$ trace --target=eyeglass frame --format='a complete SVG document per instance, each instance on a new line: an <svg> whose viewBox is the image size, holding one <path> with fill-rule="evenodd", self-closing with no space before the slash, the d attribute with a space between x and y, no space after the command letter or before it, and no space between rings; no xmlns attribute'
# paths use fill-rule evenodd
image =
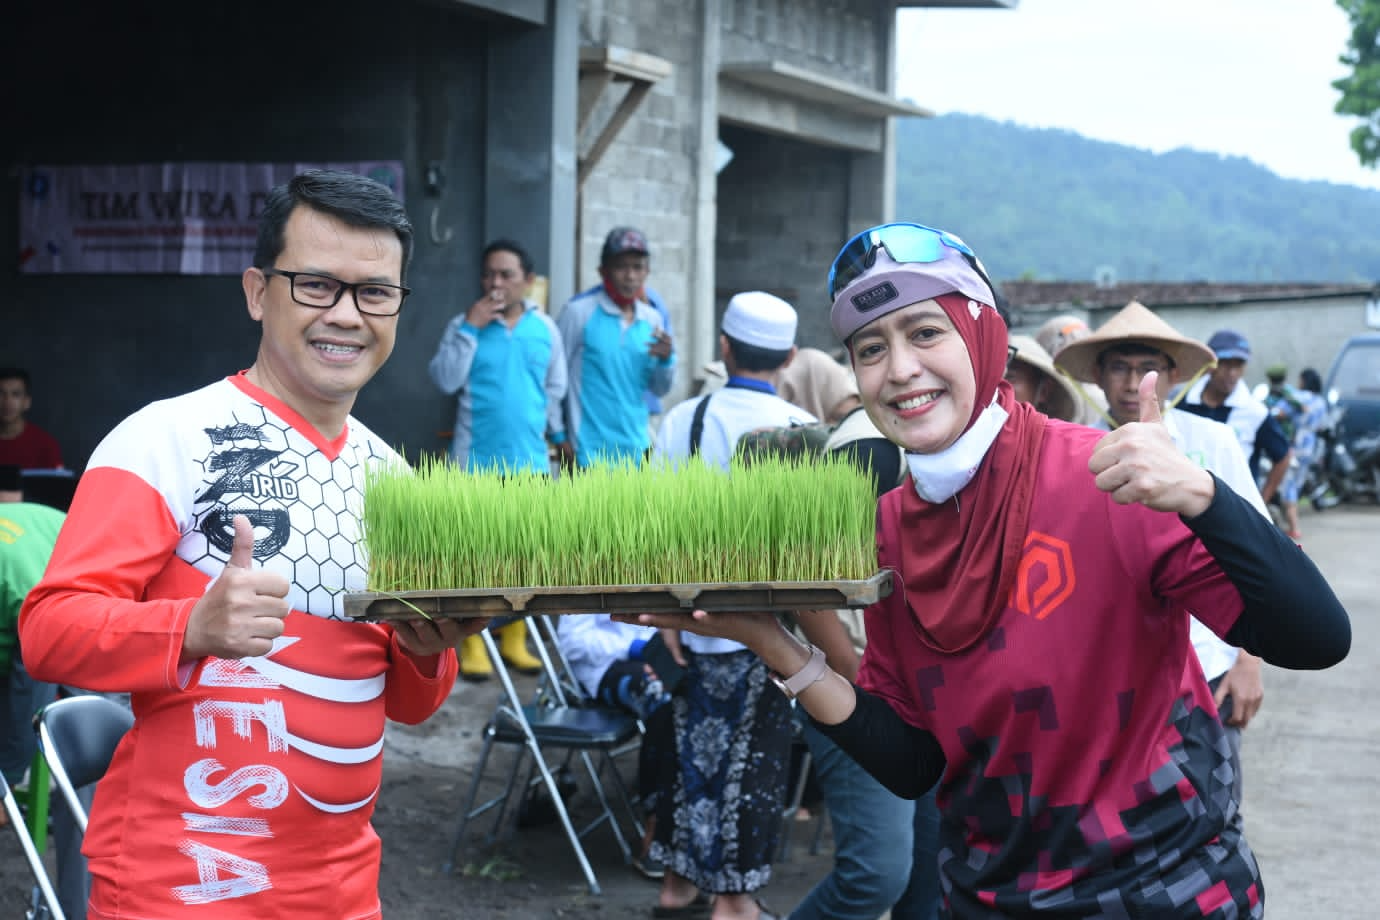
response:
<svg viewBox="0 0 1380 920"><path fill-rule="evenodd" d="M991 281L977 256L965 242L955 235L944 230L912 222L893 221L863 230L853 236L841 247L831 263L827 285L831 302L843 288L870 269L875 263L876 252L880 248L885 248L894 260L900 262L883 240L869 241L869 248L857 262L865 260L862 270L840 285L836 283L839 260L847 249L859 240L891 227L903 227L928 231L936 236L941 246L945 246L959 253L986 285L996 299L996 287ZM923 263L908 259L914 264L927 264L941 260L934 259Z"/></svg>
<svg viewBox="0 0 1380 920"><path fill-rule="evenodd" d="M270 266L258 269L267 277L280 276L289 280L290 296L295 303L315 309L328 310L338 305L348 289L357 311L363 315L385 318L399 316L403 302L412 292L410 288L404 285L373 281L350 282L319 272L279 270ZM306 302L300 299L296 293L296 279L300 276L320 278L334 282L340 285L333 300L328 304ZM365 308L361 305L358 295L358 288L367 286L382 287L401 291L396 311L389 313L379 313Z"/></svg>

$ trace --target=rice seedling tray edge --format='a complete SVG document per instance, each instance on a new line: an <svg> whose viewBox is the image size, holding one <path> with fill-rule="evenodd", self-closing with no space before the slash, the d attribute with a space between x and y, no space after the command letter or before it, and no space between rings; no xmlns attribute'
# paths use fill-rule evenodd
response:
<svg viewBox="0 0 1380 920"><path fill-rule="evenodd" d="M536 614L626 613L686 612L697 608L713 612L786 612L800 610L864 607L891 594L893 572L884 569L863 580L656 584L646 585L475 588L396 592L356 592L344 596L344 613L352 619L374 621L418 618L418 612L433 618L462 618Z"/></svg>

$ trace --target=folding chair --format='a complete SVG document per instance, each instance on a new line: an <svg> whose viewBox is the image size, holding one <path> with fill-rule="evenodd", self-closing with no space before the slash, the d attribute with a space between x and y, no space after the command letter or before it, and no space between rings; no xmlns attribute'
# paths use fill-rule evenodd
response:
<svg viewBox="0 0 1380 920"><path fill-rule="evenodd" d="M524 791L539 784L544 786L587 881L591 894L602 893L581 841L590 831L607 822L626 861L633 857L590 754L599 753L602 763L611 764L611 753L633 741L639 735L639 724L632 715L606 707L573 703L561 675L552 663L547 643L534 618L527 617L529 634L539 637L536 646L546 673L537 697L531 703L523 703L488 628L480 634L504 693L485 728L482 748L454 836L450 859L443 868L450 873L456 866L468 824L474 818L497 807L498 813L487 839L490 843L498 837L516 790L523 761L529 754L538 776L521 785ZM580 757L600 806L598 815L582 829L576 830L550 766L550 751L561 751ZM491 752L497 743L519 748L502 793L483 802L476 803ZM611 773L626 799L626 793L615 767Z"/></svg>
<svg viewBox="0 0 1380 920"><path fill-rule="evenodd" d="M556 622L551 615L529 615L529 635L534 637L538 657L542 660L545 677L557 687L559 703L633 718L637 732L626 741L603 752L599 764L601 777L605 767L609 767L611 780L621 802L628 813L632 828L637 838L642 838L644 828L621 775L616 768L618 758L637 751L646 732L646 726L642 720L617 707L611 707L591 696L580 683L560 643Z"/></svg>
<svg viewBox="0 0 1380 920"><path fill-rule="evenodd" d="M107 770L119 741L132 726L134 717L129 709L107 698L93 695L78 695L57 700L42 709L35 718L42 753L54 781L60 790L82 834L87 828L87 812L77 793L80 788L96 782Z"/></svg>
<svg viewBox="0 0 1380 920"><path fill-rule="evenodd" d="M3 807L28 862L33 876L42 896L42 903L35 904L26 914L27 920L38 920L42 918L65 919L56 894L39 853L29 832L19 806L7 781L0 773L0 787L3 791Z"/></svg>

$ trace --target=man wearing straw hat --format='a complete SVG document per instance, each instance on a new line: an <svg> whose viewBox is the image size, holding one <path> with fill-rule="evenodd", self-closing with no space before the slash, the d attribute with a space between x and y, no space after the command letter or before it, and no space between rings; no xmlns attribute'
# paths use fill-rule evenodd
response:
<svg viewBox="0 0 1380 920"><path fill-rule="evenodd" d="M1017 401L1028 403L1049 417L1065 421L1082 423L1082 408L1084 404L1071 381L1058 372L1049 353L1032 337L1024 335L1011 335L1008 342L1015 350L1004 377L1012 385Z"/></svg>
<svg viewBox="0 0 1380 920"><path fill-rule="evenodd" d="M1055 364L1077 381L1097 383L1108 398L1108 417L1093 427L1110 428L1139 421L1138 387L1143 377L1153 371L1158 373L1157 392L1162 405L1172 385L1188 377L1188 386L1214 366L1215 354L1199 342L1183 336L1140 303L1133 301L1092 334L1065 345L1054 357ZM1263 698L1260 659L1223 642L1194 617L1190 625L1190 637L1204 674L1212 689L1232 750L1235 800L1241 803L1240 733L1258 710ZM1164 424L1177 447L1252 504L1263 516L1270 517L1237 439L1229 427L1171 406L1163 415Z"/></svg>

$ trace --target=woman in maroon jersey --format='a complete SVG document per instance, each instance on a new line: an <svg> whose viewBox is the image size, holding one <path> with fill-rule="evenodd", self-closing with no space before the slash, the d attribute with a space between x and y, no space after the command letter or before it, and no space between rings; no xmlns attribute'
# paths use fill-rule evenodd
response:
<svg viewBox="0 0 1380 920"><path fill-rule="evenodd" d="M1217 711L1187 642L1190 612L1232 643L1285 668L1322 668L1342 660L1351 643L1348 616L1312 562L1243 500L1177 451L1160 421L1151 376L1142 388L1142 420L1107 434L1050 419L1015 399L1006 381L1007 331L985 272L970 248L954 235L915 224L889 224L862 232L842 248L830 272L831 324L850 355L865 408L879 430L905 450L910 477L880 500L878 562L894 572L894 591L866 612L868 642L856 686L829 669L821 652L796 640L771 617L721 614L643 616L640 621L734 638L755 650L823 731L898 795L916 797L939 780L940 870L946 910L951 917L1259 917L1264 909L1259 869L1243 837Z"/></svg>

